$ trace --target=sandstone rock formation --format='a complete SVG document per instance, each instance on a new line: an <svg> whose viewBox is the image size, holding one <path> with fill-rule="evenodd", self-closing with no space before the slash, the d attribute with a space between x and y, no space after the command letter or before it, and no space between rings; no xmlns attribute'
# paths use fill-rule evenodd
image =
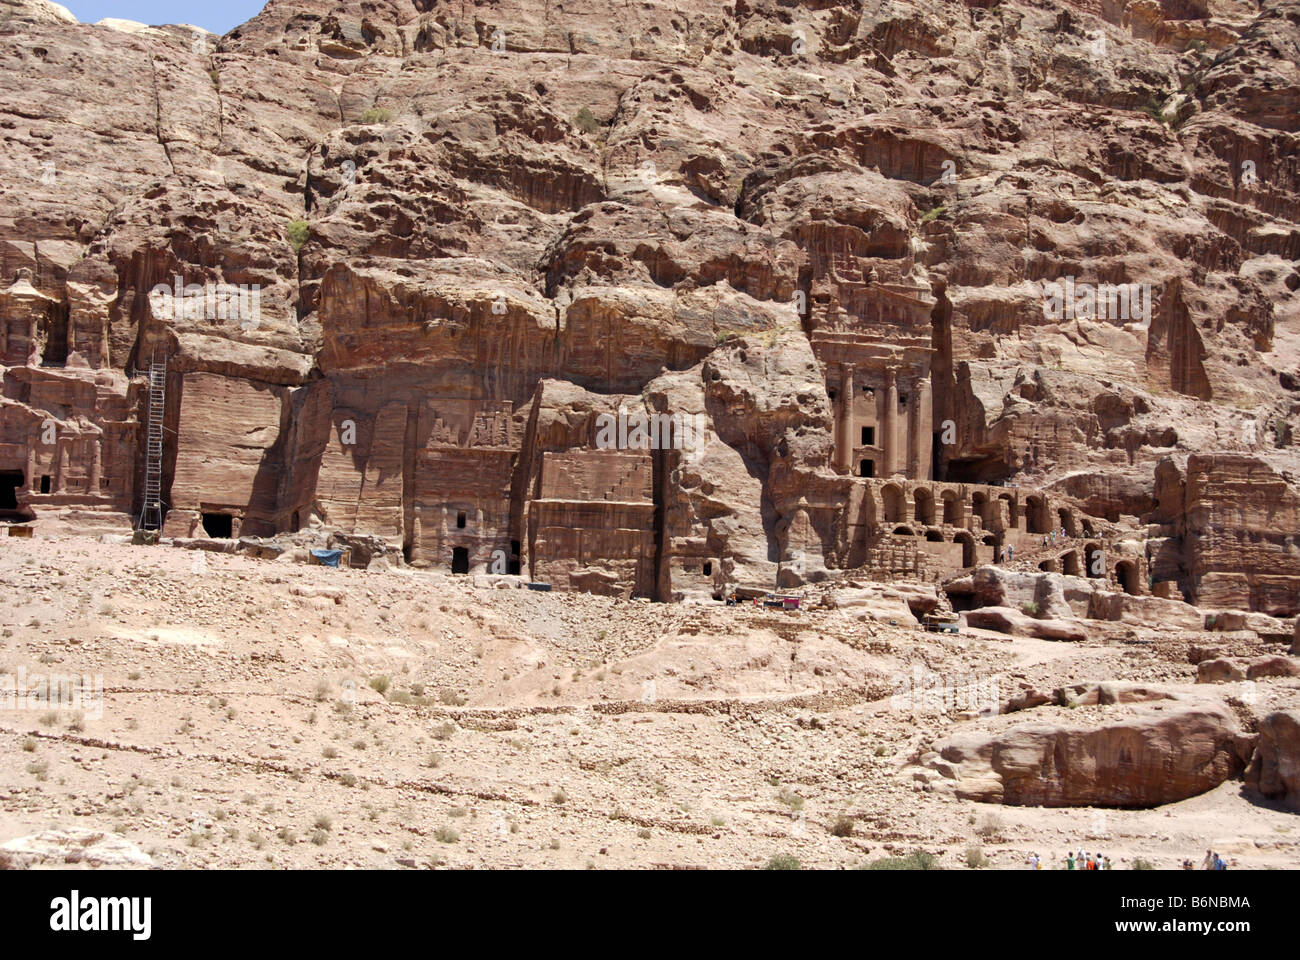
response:
<svg viewBox="0 0 1300 960"><path fill-rule="evenodd" d="M31 835L19 837L0 845L0 853L6 854L10 862L22 868L45 867L65 869L78 864L99 868L148 868L153 864L150 857L121 835L82 828L45 830Z"/></svg>
<svg viewBox="0 0 1300 960"><path fill-rule="evenodd" d="M1042 639L1070 641L1080 641L1088 639L1086 630L1076 622L1051 619L1037 619L1013 608L993 606L961 613L961 619L970 627L993 630L1013 635L1038 637Z"/></svg>
<svg viewBox="0 0 1300 960"><path fill-rule="evenodd" d="M616 15L599 3L272 0L260 15L221 38L184 26L79 25L46 0L4 0L0 120L7 132L0 218L0 511L6 520L92 531L152 525L150 477L158 476L161 532L174 538L313 534L381 539L408 564L460 572L516 572L568 589L665 599L715 596L734 583L793 586L841 575L934 581L998 561L1093 584L1050 591L1055 607L1094 595L1076 616L1161 619L1191 603L1289 616L1300 611L1300 461L1293 433L1300 395L1297 3L1109 6L958 3L646 3ZM156 457L150 461L150 365L166 363ZM601 443L603 417L654 423Z"/></svg>
<svg viewBox="0 0 1300 960"><path fill-rule="evenodd" d="M944 761L951 764L955 775L951 783L957 797L1014 805L1150 807L1198 795L1243 772L1252 744L1231 711L1220 706L1186 706L1172 711L1147 709L1095 726L1049 722L1022 723L999 734L960 733L934 746Z"/></svg>
<svg viewBox="0 0 1300 960"><path fill-rule="evenodd" d="M1300 810L1300 712L1290 710L1271 713L1260 720L1258 745L1246 775L1247 786L1270 798L1279 800L1292 809Z"/></svg>

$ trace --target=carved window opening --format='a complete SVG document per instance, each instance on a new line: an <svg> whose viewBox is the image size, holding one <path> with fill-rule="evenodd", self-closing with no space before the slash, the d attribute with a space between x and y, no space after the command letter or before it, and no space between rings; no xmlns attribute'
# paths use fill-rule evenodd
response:
<svg viewBox="0 0 1300 960"><path fill-rule="evenodd" d="M45 494L49 494L51 491L51 479L50 475L42 475L40 482L40 493Z"/></svg>
<svg viewBox="0 0 1300 960"><path fill-rule="evenodd" d="M467 517L466 512L460 511L457 515L457 520L456 525L458 529L462 529L466 527L467 521Z"/></svg>
<svg viewBox="0 0 1300 960"><path fill-rule="evenodd" d="M865 459L860 462L859 469L859 476L869 478L874 476L874 461L869 459Z"/></svg>
<svg viewBox="0 0 1300 960"><path fill-rule="evenodd" d="M870 426L861 428L861 445L866 446L875 446L875 428Z"/></svg>
<svg viewBox="0 0 1300 960"><path fill-rule="evenodd" d="M705 561L703 565L703 574L706 576L710 576L712 572L712 563L709 561Z"/></svg>

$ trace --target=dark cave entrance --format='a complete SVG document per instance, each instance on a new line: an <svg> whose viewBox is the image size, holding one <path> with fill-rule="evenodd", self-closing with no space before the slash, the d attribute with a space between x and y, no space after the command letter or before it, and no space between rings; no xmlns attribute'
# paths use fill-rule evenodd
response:
<svg viewBox="0 0 1300 960"><path fill-rule="evenodd" d="M464 547L454 547L452 553L452 559L451 572L454 574L468 574L469 570L469 557L468 548Z"/></svg>
<svg viewBox="0 0 1300 960"><path fill-rule="evenodd" d="M205 532L209 537L216 539L228 539L232 537L233 529L233 519L231 514L215 512L203 512L202 517L202 525Z"/></svg>
<svg viewBox="0 0 1300 960"><path fill-rule="evenodd" d="M24 476L22 472L16 471L0 471L0 512L14 512L18 510L17 491L23 486Z"/></svg>

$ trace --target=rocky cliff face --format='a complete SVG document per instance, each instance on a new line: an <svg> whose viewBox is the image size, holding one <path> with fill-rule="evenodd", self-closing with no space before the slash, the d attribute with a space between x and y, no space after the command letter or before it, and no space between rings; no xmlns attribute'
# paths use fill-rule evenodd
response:
<svg viewBox="0 0 1300 960"><path fill-rule="evenodd" d="M42 0L0 5L0 122L5 140L0 227L0 511L86 530L144 520L154 474L169 535L266 535L304 530L384 537L414 565L521 572L566 587L671 599L743 582L796 583L848 568L928 577L976 565L1011 545L1023 556L1051 529L1072 537L1075 567L1104 547L1116 586L1286 614L1300 605L1300 459L1293 434L1300 403L1300 3L936 3L646 3L614 12L604 3L278 2L221 39L189 28L75 24ZM150 461L148 367L166 361L160 452ZM1060 550L1041 566L1080 573ZM631 426L601 439L608 416Z"/></svg>

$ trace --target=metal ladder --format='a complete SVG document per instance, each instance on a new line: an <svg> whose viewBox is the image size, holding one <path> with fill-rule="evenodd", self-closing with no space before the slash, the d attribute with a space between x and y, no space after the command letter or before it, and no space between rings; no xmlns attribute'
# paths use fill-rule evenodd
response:
<svg viewBox="0 0 1300 960"><path fill-rule="evenodd" d="M165 353L160 361L155 354L149 369L149 392L146 449L145 489L139 524L139 530L159 530L162 524L161 497L163 442L167 360Z"/></svg>

